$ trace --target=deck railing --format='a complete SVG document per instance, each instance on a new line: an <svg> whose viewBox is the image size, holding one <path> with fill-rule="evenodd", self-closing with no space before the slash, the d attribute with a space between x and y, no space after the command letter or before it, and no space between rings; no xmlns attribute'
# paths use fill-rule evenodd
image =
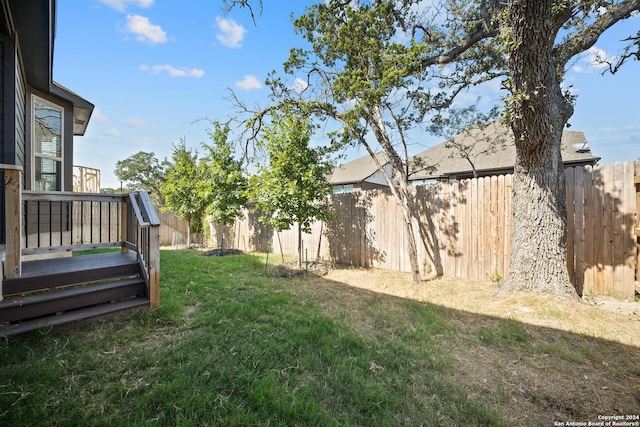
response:
<svg viewBox="0 0 640 427"><path fill-rule="evenodd" d="M123 204L124 227L126 231L124 244L126 248L135 250L146 275L149 284L153 284L148 287L151 305L156 306L159 302L159 261L160 257L159 244L159 233L160 221L154 206L147 192L141 191L128 194Z"/></svg>
<svg viewBox="0 0 640 427"><path fill-rule="evenodd" d="M145 275L151 306L159 304L159 231L160 221L147 193L137 192L123 195L61 192L21 191L22 169L0 164L0 169L4 169L5 197L6 250L4 277L9 278L20 277L22 260L49 254L53 254L101 248L120 247L122 251L135 251Z"/></svg>

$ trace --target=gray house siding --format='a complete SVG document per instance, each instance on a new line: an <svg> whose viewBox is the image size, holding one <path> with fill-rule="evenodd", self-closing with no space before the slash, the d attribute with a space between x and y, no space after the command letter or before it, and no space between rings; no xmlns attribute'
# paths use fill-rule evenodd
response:
<svg viewBox="0 0 640 427"><path fill-rule="evenodd" d="M5 88L4 77L5 63L4 58L5 42L4 37L0 35L0 137L1 135L0 144L0 163L4 163L4 152L6 143L5 132ZM0 224L5 224L5 208L4 181L3 175L0 179ZM5 227L0 227L0 244L6 244L6 238Z"/></svg>
<svg viewBox="0 0 640 427"><path fill-rule="evenodd" d="M0 35L0 135L2 135L0 142L0 163L5 163L4 154L4 148L6 143L5 132L5 125L4 127L5 119L5 93L4 74L5 66L4 61L5 53L4 55L5 44L4 37Z"/></svg>
<svg viewBox="0 0 640 427"><path fill-rule="evenodd" d="M23 70L16 51L15 62L15 83L16 87L15 92L15 145L13 143L15 164L22 166L24 172L26 163L26 156L26 88Z"/></svg>

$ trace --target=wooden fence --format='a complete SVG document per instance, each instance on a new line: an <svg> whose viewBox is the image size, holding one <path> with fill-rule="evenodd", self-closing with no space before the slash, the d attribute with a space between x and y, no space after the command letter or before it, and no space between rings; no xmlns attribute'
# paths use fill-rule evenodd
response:
<svg viewBox="0 0 640 427"><path fill-rule="evenodd" d="M426 272L462 278L494 279L507 276L510 252L511 206L511 174L420 186L415 188L415 201L421 220L413 226L424 242L419 248L419 257ZM568 266L571 277L579 292L634 299L638 253L634 231L636 220L636 195L634 183L634 162L566 169L568 220ZM314 224L311 233L303 236L304 253L309 260L321 259L335 262L402 271L410 271L405 232L401 212L390 194L378 190L331 195L335 213L333 220ZM255 214L250 212L227 231L226 240L229 245L247 251L268 251L295 255L297 246L297 228L276 234L261 226Z"/></svg>

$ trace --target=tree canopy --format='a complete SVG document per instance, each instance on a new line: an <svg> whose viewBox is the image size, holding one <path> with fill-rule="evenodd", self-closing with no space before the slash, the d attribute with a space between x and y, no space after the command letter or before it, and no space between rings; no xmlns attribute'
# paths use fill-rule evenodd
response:
<svg viewBox="0 0 640 427"><path fill-rule="evenodd" d="M185 139L173 145L172 163L167 172L166 178L161 187L166 203L164 209L171 211L179 218L188 222L189 228L186 244L190 244L191 233L196 233L201 231L205 212L208 204L206 183L203 179L202 170L199 164L197 152L187 147Z"/></svg>
<svg viewBox="0 0 640 427"><path fill-rule="evenodd" d="M148 152L140 151L123 160L117 161L114 173L119 180L123 183L129 191L144 190L149 192L152 199L156 204L164 204L161 188L166 179L169 163L166 159L162 160L158 160L153 152Z"/></svg>
<svg viewBox="0 0 640 427"><path fill-rule="evenodd" d="M462 37L468 32L482 27L485 17L470 8L462 8L462 2L447 2L443 9L420 10L421 2L417 0L399 1L326 1L308 7L305 14L294 20L295 29L310 45L309 49L293 48L284 68L285 73L293 76L301 73L305 76L294 84L274 74L268 79L275 105L261 111L253 111L254 119L250 122L255 136L261 129L262 120L269 110L295 107L304 115L334 122L335 130L329 134L334 149L350 145L360 145L372 156L402 209L414 281L418 281L423 263L418 260L418 240L412 225L416 217L409 177L417 168L410 153L413 142L408 134L423 126L425 120L451 106L456 97L463 89L491 79L500 74L501 64L497 61L498 53L489 36L495 32L490 30L474 36L475 44ZM393 172L388 174L376 154L380 150ZM447 18L427 25L423 18L428 15L435 21L437 15ZM451 63L446 70L442 65Z"/></svg>
<svg viewBox="0 0 640 427"><path fill-rule="evenodd" d="M295 105L306 113L338 122L340 128L331 135L334 145L360 144L376 159L372 140L382 148L395 175L386 179L403 212L414 278L417 279L416 241L412 227L411 189L406 185L411 171L408 131L433 119L433 114L453 106L457 94L470 87L500 76L508 93L504 100L504 121L511 127L516 146L513 203L512 249L509 277L502 290L521 289L550 292L561 297L574 298L578 295L568 276L566 264L566 240L567 230L565 182L560 151L562 131L573 113L574 96L561 87L566 70L572 59L593 46L601 35L618 22L640 12L640 0L452 0L429 2L417 0L327 0L308 7L305 14L293 21L296 29L310 45L309 49L293 48L284 68L286 74L298 75L295 85L273 75L268 79L275 105L253 113L252 128L255 136L266 113L283 105ZM640 35L629 34L627 48L609 68L613 73L628 60L639 58Z"/></svg>
<svg viewBox="0 0 640 427"><path fill-rule="evenodd" d="M210 132L211 145L203 144L207 154L202 160L203 196L206 200L206 213L214 223L219 223L224 227L233 223L241 214L247 200L246 194L248 182L242 162L234 157L233 152L235 145L229 138L230 129L228 125L223 125L218 122L213 122L213 128Z"/></svg>
<svg viewBox="0 0 640 427"><path fill-rule="evenodd" d="M267 164L259 167L257 174L252 177L249 189L249 197L258 211L262 213L261 220L278 231L289 229L293 224L298 223L298 258L300 263L302 259L301 232L310 232L311 225L314 220L327 220L330 215L330 209L326 199L331 190L326 178L332 167L325 157L325 149L310 147L310 141L312 130L308 119L301 118L290 110L287 114L279 115L273 114L271 124L263 130L263 137L260 143L267 155Z"/></svg>

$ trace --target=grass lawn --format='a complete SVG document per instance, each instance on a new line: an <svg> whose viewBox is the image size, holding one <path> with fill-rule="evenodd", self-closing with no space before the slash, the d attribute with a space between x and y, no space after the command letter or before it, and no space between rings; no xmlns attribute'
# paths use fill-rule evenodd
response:
<svg viewBox="0 0 640 427"><path fill-rule="evenodd" d="M527 302L534 324L521 321L519 317L480 314L466 307L462 295L460 308L415 298L395 296L347 285L350 280L369 282L371 271L350 269L323 277L285 279L265 272L265 255L253 254L222 257L200 256L199 251L161 251L161 307L103 324L86 325L69 331L42 331L0 342L0 426L90 425L119 426L139 425L220 426L270 425L331 426L447 426L554 425L554 421L598 421L598 415L640 415L636 394L640 392L640 335L635 343L605 338L602 334L563 330L554 324L572 324L595 314L596 307L574 307L543 299ZM640 332L640 318L610 313L611 325ZM511 301L489 303L506 311L514 309ZM440 287L443 294L458 295L461 283L455 288ZM389 283L407 277L389 272ZM437 283L420 283L422 287L436 289Z"/></svg>

